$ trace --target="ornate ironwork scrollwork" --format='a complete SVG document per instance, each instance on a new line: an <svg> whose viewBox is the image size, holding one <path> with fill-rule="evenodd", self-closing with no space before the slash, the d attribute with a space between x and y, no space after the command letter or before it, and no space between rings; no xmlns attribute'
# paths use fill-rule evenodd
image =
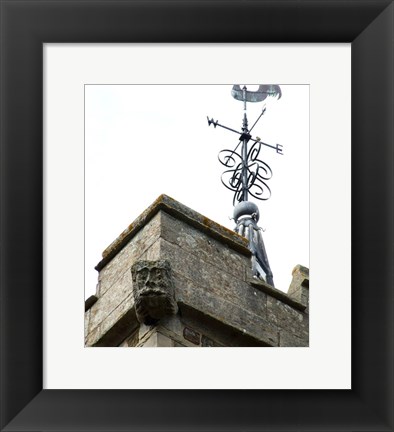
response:
<svg viewBox="0 0 394 432"><path fill-rule="evenodd" d="M221 164L229 169L224 171L221 177L222 184L228 189L234 192L233 205L237 202L242 202L245 191L255 198L261 200L265 200L269 199L271 195L271 191L266 182L272 177L272 171L269 165L265 162L258 158L261 148L260 142L255 142L248 151L246 160L243 160L242 156L234 150L225 149L219 152L218 158ZM246 175L246 185L243 181L243 173L245 169Z"/></svg>

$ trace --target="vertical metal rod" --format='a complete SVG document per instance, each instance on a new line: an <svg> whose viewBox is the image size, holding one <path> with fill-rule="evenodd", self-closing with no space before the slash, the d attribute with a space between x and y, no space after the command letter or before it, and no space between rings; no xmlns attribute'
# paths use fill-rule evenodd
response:
<svg viewBox="0 0 394 432"><path fill-rule="evenodd" d="M247 162L247 145L248 141L245 137L243 140L242 148L243 170L242 174L243 192L243 201L247 201L248 199L248 183ZM246 133L248 132L247 127L247 121L246 112L244 115L243 131Z"/></svg>
<svg viewBox="0 0 394 432"><path fill-rule="evenodd" d="M248 200L247 167L247 144L248 140L244 137L242 147L242 156L243 162L242 175L243 191L242 198L243 202ZM247 107L246 92L247 89L245 85L243 88L244 110L243 125L242 129L244 134L248 134L248 124L246 112Z"/></svg>

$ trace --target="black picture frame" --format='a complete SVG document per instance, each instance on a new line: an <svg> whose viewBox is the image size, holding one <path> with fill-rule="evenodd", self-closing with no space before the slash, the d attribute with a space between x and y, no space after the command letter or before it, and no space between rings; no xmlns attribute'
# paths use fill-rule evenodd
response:
<svg viewBox="0 0 394 432"><path fill-rule="evenodd" d="M176 0L160 1L58 0L1 0L1 339L1 431L122 431L221 431L294 430L393 431L393 91L393 2L361 0L212 1ZM134 390L43 390L43 147L43 73L43 46L45 42L69 43L114 42L196 42L200 43L241 42L289 42L352 43L352 390ZM251 360L249 367L256 367L256 374L272 373L262 369ZM130 373L150 373L130 364ZM332 258L333 275L327 275L335 284L335 257Z"/></svg>

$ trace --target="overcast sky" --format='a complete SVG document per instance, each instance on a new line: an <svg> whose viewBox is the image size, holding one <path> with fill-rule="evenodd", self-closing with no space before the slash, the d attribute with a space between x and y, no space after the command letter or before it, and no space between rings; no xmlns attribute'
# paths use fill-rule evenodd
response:
<svg viewBox="0 0 394 432"><path fill-rule="evenodd" d="M234 129L242 129L243 104L231 97L231 85L204 85L85 85L85 299L96 292L97 272L94 268L101 258L102 251L161 194L166 194L226 227L233 229L235 224L231 219L233 193L222 185L220 178L225 169L219 162L217 156L221 149L233 149L238 143L238 135L220 128L208 127L207 115ZM287 292L294 266L300 264L309 267L309 85L282 85L282 99L269 98L264 102L248 104L249 127L253 124L265 104L267 109L252 133L266 143L283 145L283 156L269 148L263 147L259 157L271 167L274 176L267 182L273 194L268 201L255 200L260 210L259 225L265 230L263 236L276 288ZM248 85L248 90L257 90L257 85Z"/></svg>

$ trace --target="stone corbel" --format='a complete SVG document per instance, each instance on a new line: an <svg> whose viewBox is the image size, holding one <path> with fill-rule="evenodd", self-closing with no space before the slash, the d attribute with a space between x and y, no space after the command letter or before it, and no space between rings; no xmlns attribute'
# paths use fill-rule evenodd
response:
<svg viewBox="0 0 394 432"><path fill-rule="evenodd" d="M178 309L174 293L174 286L172 278L170 263L166 260L148 261L136 261L131 268L133 287L133 293L135 301L136 316L139 322L148 325L154 325L162 318L166 316L176 314Z"/></svg>

